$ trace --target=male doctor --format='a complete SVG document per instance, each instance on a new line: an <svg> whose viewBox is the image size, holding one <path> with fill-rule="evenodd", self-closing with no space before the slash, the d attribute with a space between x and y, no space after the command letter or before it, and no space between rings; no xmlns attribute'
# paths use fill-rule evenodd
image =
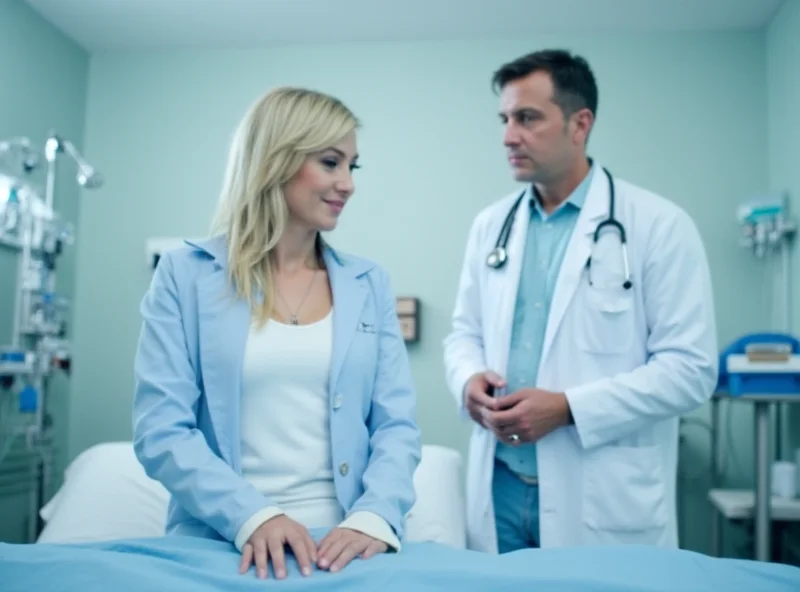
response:
<svg viewBox="0 0 800 592"><path fill-rule="evenodd" d="M452 319L452 331L444 341L445 376L461 410L474 422L467 475L468 544L471 549L502 553L537 546L644 544L677 547L676 486L679 417L706 403L716 386L718 357L711 281L704 246L692 219L681 208L656 194L607 174L600 162L587 158L586 145L595 120L598 92L588 62L565 51L549 50L526 55L501 67L492 79L499 96L504 143L515 179L526 186L479 212L470 231ZM496 250L506 219L511 223L505 252Z"/></svg>

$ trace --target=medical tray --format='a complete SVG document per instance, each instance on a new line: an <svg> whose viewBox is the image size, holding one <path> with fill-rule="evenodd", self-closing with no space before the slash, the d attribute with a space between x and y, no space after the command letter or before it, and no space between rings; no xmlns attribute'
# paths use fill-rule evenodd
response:
<svg viewBox="0 0 800 592"><path fill-rule="evenodd" d="M766 394L779 395L800 394L800 341L790 335L781 333L758 333L744 336L736 340L721 352L719 360L719 376L717 392L725 392L731 396Z"/></svg>

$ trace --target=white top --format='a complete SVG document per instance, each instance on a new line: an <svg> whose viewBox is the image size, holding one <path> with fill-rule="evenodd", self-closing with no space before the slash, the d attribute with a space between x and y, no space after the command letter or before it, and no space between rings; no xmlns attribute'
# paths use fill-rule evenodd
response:
<svg viewBox="0 0 800 592"><path fill-rule="evenodd" d="M387 543L390 547L399 548L399 543L385 520L370 512L357 512L346 519L335 492L330 441L328 384L333 340L332 312L323 319L309 325L288 325L271 320L262 328L251 327L244 356L241 408L241 448L243 477L275 504L260 511L244 524L237 535L235 543L240 550L256 529L267 520L282 513L310 529L341 526L358 530Z"/></svg>

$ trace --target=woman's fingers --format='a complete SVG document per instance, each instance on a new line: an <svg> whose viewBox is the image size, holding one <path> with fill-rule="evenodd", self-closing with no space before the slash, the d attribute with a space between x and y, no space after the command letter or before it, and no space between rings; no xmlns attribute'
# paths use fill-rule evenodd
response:
<svg viewBox="0 0 800 592"><path fill-rule="evenodd" d="M242 556L239 570L241 575L242 574L246 573L249 569L253 561L253 545L249 543L244 545L242 552Z"/></svg>
<svg viewBox="0 0 800 592"><path fill-rule="evenodd" d="M304 537L302 532L295 531L288 534L288 543L294 554L301 572L305 576L311 575L311 560Z"/></svg>
<svg viewBox="0 0 800 592"><path fill-rule="evenodd" d="M286 577L286 571L284 545L285 537L282 532L278 535L273 535L267 543L268 550L272 563L276 578L278 579L282 579Z"/></svg>
<svg viewBox="0 0 800 592"><path fill-rule="evenodd" d="M266 542L262 539L254 539L253 545L254 553L254 558L258 577L263 579L268 577L267 563L268 555Z"/></svg>

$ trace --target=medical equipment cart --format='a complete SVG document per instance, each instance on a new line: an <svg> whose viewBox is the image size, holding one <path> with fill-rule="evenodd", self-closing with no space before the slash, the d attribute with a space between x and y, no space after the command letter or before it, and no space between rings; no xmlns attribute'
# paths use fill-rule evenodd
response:
<svg viewBox="0 0 800 592"><path fill-rule="evenodd" d="M717 391L711 399L711 487L708 496L714 510L712 520L712 555L720 556L722 548L722 517L731 520L754 520L755 560L771 561L772 521L800 521L800 498L786 499L772 495L771 468L776 455L772 443L774 436L771 426L771 411L775 406L800 404L800 341L788 334L776 333L762 333L742 337L726 348L720 356L720 377ZM721 403L724 399L729 406L737 402L752 404L754 413L755 476L755 490L733 490L720 488L723 450L721 432Z"/></svg>
<svg viewBox="0 0 800 592"><path fill-rule="evenodd" d="M711 475L712 485L707 496L713 507L712 526L712 554L720 557L722 550L722 519L733 520L753 520L755 535L755 560L771 561L772 521L800 521L800 498L788 499L771 496L771 466L773 458L771 445L770 412L773 405L783 403L787 404L800 403L800 392L797 396L769 395L749 395L734 397L724 393L718 393L711 399L712 428ZM723 399L730 405L738 401L752 404L754 408L755 432L755 467L756 481L754 490L720 489L723 447L721 433L721 403Z"/></svg>

